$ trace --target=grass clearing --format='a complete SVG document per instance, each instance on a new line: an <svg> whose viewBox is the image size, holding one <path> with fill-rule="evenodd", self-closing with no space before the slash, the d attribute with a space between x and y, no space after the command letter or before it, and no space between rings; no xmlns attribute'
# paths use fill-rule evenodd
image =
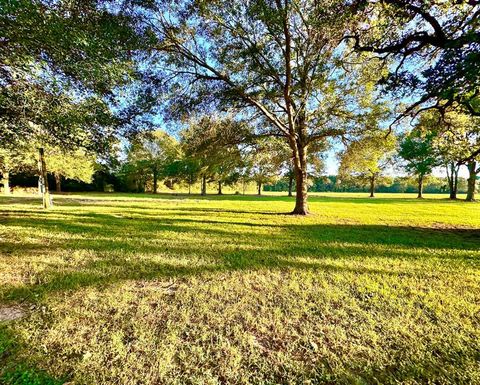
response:
<svg viewBox="0 0 480 385"><path fill-rule="evenodd" d="M41 210L38 197L18 196L0 198L0 302L5 306L21 306L28 315L19 320L0 323L0 380L8 384L212 384L359 384L480 383L480 204L434 199L415 200L412 196L382 195L373 200L350 194L324 194L310 197L312 215L304 218L284 214L293 208L293 198L278 196L191 196L115 194L56 195L54 209L47 211Z"/></svg>

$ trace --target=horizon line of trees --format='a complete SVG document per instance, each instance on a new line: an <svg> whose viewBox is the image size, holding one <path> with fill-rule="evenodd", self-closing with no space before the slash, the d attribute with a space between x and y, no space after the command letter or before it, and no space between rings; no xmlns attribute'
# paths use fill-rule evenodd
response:
<svg viewBox="0 0 480 385"><path fill-rule="evenodd" d="M93 156L81 151L67 151L54 147L48 147L45 153L45 163L59 193L63 179L78 180L88 190L139 192L158 192L160 184L173 191L180 186L186 186L189 193L200 185L199 194L207 195L207 186L215 185L216 193L221 195L225 186L243 194L254 185L258 195L265 191L287 191L290 197L298 192L290 150L282 141L275 138L248 137L248 129L244 128L245 136L239 139L237 135L240 130L234 120L213 117L191 120L189 125L179 132L178 139L163 131L155 131L136 136L106 161L95 163ZM369 132L345 144L344 149L338 153L339 169L338 175L326 176L324 172L324 155L329 143L325 142L310 152L306 191L368 191L371 198L378 192L417 192L420 199L424 192L450 192L450 199L456 199L458 191L467 192L467 200L474 200L479 177L470 155L477 148L468 141L478 132L477 122L470 117L456 113L450 113L442 119L433 112L425 112L410 132L398 135L380 130ZM35 154L26 146L12 151L0 150L0 168L4 192L9 194L10 174L19 173L28 181L30 176L37 174L35 163ZM444 166L447 178L432 178L433 169ZM458 177L460 167L466 167L470 174L467 180ZM392 176L392 170L407 172L407 177Z"/></svg>

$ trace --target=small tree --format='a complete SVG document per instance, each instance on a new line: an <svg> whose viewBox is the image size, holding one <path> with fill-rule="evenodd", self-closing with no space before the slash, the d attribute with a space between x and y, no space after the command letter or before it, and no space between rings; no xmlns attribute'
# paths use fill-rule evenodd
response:
<svg viewBox="0 0 480 385"><path fill-rule="evenodd" d="M167 165L166 170L166 174L169 178L178 180L187 184L188 188L188 193L191 194L191 186L199 179L201 170L201 165L199 161L193 157L189 156L183 155L181 159L174 161Z"/></svg>
<svg viewBox="0 0 480 385"><path fill-rule="evenodd" d="M67 151L57 148L47 148L45 154L45 160L48 167L48 171L54 175L57 193L61 193L61 184L62 178L67 179L72 179L86 183L90 183L95 170L95 164L94 157L85 153L83 150Z"/></svg>
<svg viewBox="0 0 480 385"><path fill-rule="evenodd" d="M233 184L236 180L235 176L239 176L238 171L242 164L242 159L238 144L246 133L245 128L243 125L229 118L211 117L204 116L199 119L192 119L188 128L182 132L182 145L186 156L196 160L201 180L201 194L206 196L206 187L207 181L216 181L218 186L217 194L222 194L222 186L225 184Z"/></svg>
<svg viewBox="0 0 480 385"><path fill-rule="evenodd" d="M168 134L162 131L155 131L153 132L137 136L130 144L127 153L127 158L128 166L124 167L124 171L136 180L137 188L138 191L146 191L147 183L152 182L152 193L158 193L158 181L165 180L169 177L169 168L173 162L181 158L181 149L177 140ZM168 181L170 187L173 185Z"/></svg>
<svg viewBox="0 0 480 385"><path fill-rule="evenodd" d="M443 114L436 111L429 111L423 114L420 118L419 125L422 129L435 135L433 144L447 170L451 192L451 198L456 198L456 188L458 173L458 169L463 165L467 165L469 172L469 181L467 187L467 200L472 201L475 199L476 184L476 178L480 170L477 164L480 157L480 119L464 113L458 110L450 110Z"/></svg>
<svg viewBox="0 0 480 385"><path fill-rule="evenodd" d="M374 197L376 183L379 177L386 171L388 167L392 165L396 141L392 133L385 138L385 133L381 132L371 133L361 138L350 143L346 150L340 156L341 162L339 171L340 177L347 177L351 176L359 178L363 182L368 182L369 185L370 197Z"/></svg>
<svg viewBox="0 0 480 385"><path fill-rule="evenodd" d="M251 159L251 180L255 182L257 186L257 194L261 196L263 184L274 183L280 176L285 163L291 161L292 156L291 151L283 142L275 138L261 138L256 141L253 151L250 155Z"/></svg>
<svg viewBox="0 0 480 385"><path fill-rule="evenodd" d="M440 164L439 158L433 144L435 134L430 132L422 133L420 129L414 129L407 135L403 139L400 144L399 155L405 162L405 168L407 172L417 177L418 183L418 198L423 198L423 185L425 176L431 174L433 168Z"/></svg>

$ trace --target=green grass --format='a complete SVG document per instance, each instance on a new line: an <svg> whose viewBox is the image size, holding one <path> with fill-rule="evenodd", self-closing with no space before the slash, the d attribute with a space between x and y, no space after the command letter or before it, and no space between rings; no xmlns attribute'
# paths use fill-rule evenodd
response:
<svg viewBox="0 0 480 385"><path fill-rule="evenodd" d="M0 384L26 384L137 384L479 384L480 376L480 204L448 201L437 195L425 200L411 199L413 195L380 195L375 199L362 198L360 194L320 194L310 198L311 217L286 216L293 206L293 199L277 195L253 196L190 197L183 195L85 194L57 196L53 210L41 210L38 197L18 196L0 199L0 305L22 305L27 312L25 319L0 323Z"/></svg>

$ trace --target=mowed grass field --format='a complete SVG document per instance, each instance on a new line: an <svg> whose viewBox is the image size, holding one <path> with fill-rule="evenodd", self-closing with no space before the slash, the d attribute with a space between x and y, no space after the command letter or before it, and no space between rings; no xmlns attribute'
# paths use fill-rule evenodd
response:
<svg viewBox="0 0 480 385"><path fill-rule="evenodd" d="M17 196L0 198L0 307L17 307L25 313L22 319L0 322L0 383L15 384L254 384L480 384L480 203L450 202L438 196L420 201L404 195L380 195L372 200L361 194L334 194L310 197L310 208L314 214L304 218L284 214L293 208L294 199L280 196L177 196L159 195L86 194L56 196L53 210L41 210L39 197Z"/></svg>

